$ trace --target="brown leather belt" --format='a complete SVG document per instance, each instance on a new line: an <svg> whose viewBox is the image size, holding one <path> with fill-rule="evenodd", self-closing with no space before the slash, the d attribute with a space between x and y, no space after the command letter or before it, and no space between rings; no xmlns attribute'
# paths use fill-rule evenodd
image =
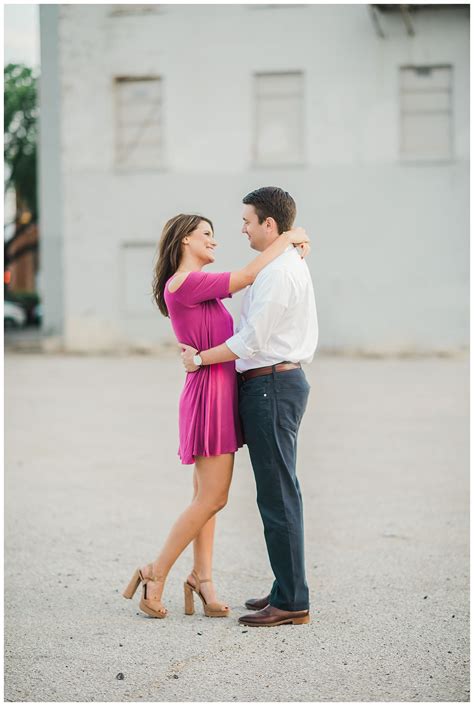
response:
<svg viewBox="0 0 474 706"><path fill-rule="evenodd" d="M255 377L265 375L272 374L273 370L276 372L281 372L302 367L300 363L283 362L272 366L260 367L262 368L251 369L239 374L239 380L245 381Z"/></svg>

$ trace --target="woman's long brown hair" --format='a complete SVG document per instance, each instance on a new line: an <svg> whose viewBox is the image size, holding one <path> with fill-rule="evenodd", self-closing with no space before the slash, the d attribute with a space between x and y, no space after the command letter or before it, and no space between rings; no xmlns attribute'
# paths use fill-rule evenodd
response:
<svg viewBox="0 0 474 706"><path fill-rule="evenodd" d="M153 290L153 297L160 311L167 318L169 314L164 297L165 286L167 281L178 269L182 256L182 242L185 237L193 232L198 226L201 221L206 221L210 225L212 230L214 230L212 222L208 218L198 215L180 214L167 221L163 229L159 243L156 263L154 267Z"/></svg>

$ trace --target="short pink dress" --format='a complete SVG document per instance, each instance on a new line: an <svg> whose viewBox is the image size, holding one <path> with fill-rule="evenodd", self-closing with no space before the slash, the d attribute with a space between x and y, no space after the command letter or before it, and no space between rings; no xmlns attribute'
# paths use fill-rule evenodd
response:
<svg viewBox="0 0 474 706"><path fill-rule="evenodd" d="M187 373L184 387L179 402L179 447L178 454L183 464L193 464L196 456L215 456L236 451L243 443L238 411L238 400L237 377L234 361L200 367L195 373ZM189 274L175 293L168 290L168 280L165 287L164 296L173 329L179 342L192 346L200 352L221 344L233 335L233 318L220 300L232 296L229 291L231 272L217 273L207 273L196 271Z"/></svg>

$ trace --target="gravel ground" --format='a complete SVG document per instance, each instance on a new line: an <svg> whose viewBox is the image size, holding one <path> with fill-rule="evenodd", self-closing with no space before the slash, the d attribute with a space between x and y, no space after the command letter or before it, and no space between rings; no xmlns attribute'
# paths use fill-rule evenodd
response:
<svg viewBox="0 0 474 706"><path fill-rule="evenodd" d="M191 566L191 548L184 552L170 574L164 598L170 616L156 621L138 612L138 592L131 602L120 595L135 567L153 559L170 526L191 496L191 466L181 466L177 457L177 403L183 377L179 361L173 355L117 357L6 354L5 668L7 701L329 701L469 701L469 519L468 358L372 359L318 357L306 370L312 390L300 436L299 473L305 504L307 572L312 604L311 624L264 629L243 628L236 623L246 598L266 594L272 581L255 499L255 486L246 448L238 452L229 503L218 518L214 577L221 597L232 607L232 617L211 620L198 611L193 617L183 614L182 583Z"/></svg>

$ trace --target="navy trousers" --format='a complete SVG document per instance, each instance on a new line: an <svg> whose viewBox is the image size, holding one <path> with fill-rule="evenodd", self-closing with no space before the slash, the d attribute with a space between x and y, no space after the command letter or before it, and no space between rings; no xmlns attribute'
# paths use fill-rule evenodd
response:
<svg viewBox="0 0 474 706"><path fill-rule="evenodd" d="M309 608L309 594L305 576L303 510L301 491L296 474L297 436L301 420L305 411L310 387L301 368L255 377L243 382L239 377L239 413L256 481L258 507L262 518L265 539L270 562L275 578L270 596L270 605L286 610L304 610Z"/></svg>

